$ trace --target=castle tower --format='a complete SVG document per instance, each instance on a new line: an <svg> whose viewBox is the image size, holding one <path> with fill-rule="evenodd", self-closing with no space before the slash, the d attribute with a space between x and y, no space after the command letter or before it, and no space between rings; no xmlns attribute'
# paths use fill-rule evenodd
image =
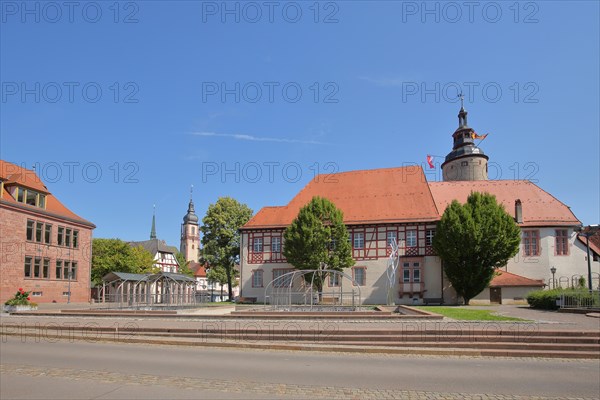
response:
<svg viewBox="0 0 600 400"><path fill-rule="evenodd" d="M198 262L199 255L200 237L198 222L199 218L195 213L192 197L193 185L190 191L190 200L187 213L184 217L181 229L181 236L180 251L185 257L187 261L191 261Z"/></svg>
<svg viewBox="0 0 600 400"><path fill-rule="evenodd" d="M441 166L443 174L443 181L463 181L488 180L488 158L481 149L477 147L474 143L476 136L475 131L467 125L467 112L464 108L462 94L461 96L461 108L458 115L459 122L459 126L453 134L453 150L446 156L445 161Z"/></svg>

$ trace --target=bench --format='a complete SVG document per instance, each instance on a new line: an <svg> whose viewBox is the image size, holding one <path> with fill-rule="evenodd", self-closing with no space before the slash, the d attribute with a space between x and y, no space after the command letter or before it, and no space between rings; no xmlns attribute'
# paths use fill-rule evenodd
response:
<svg viewBox="0 0 600 400"><path fill-rule="evenodd" d="M243 304L254 304L257 302L257 298L255 297L239 297L237 301L238 303Z"/></svg>
<svg viewBox="0 0 600 400"><path fill-rule="evenodd" d="M323 296L321 299L321 304L338 304L339 302L339 298L336 296Z"/></svg>
<svg viewBox="0 0 600 400"><path fill-rule="evenodd" d="M424 305L442 305L443 303L443 299L441 298L423 298Z"/></svg>

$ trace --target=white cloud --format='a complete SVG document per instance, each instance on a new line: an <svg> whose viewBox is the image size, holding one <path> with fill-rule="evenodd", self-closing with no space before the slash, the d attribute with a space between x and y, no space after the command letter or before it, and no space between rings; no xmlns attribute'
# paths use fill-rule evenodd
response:
<svg viewBox="0 0 600 400"><path fill-rule="evenodd" d="M266 142L284 143L301 144L309 144L320 145L327 144L322 142L311 140L304 140L283 138L265 137L243 134L232 134L209 132L192 132L191 134L196 136L209 137L216 137L229 138L237 140L247 141Z"/></svg>

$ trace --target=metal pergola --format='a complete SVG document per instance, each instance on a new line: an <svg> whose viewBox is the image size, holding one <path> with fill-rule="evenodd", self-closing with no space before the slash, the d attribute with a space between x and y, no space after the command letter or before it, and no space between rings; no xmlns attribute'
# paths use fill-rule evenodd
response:
<svg viewBox="0 0 600 400"><path fill-rule="evenodd" d="M196 303L196 283L194 279L188 276L176 273L162 272L154 274L137 274L117 272L110 272L102 278L102 285L99 289L98 301L102 303L110 303L120 308L125 307L180 306L192 305Z"/></svg>

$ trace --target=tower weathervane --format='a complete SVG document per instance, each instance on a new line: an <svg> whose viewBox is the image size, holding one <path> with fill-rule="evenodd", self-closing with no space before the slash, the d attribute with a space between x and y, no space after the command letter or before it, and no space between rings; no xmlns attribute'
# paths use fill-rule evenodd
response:
<svg viewBox="0 0 600 400"><path fill-rule="evenodd" d="M457 96L460 98L461 104L461 109L465 108L464 107L464 94L462 92Z"/></svg>

